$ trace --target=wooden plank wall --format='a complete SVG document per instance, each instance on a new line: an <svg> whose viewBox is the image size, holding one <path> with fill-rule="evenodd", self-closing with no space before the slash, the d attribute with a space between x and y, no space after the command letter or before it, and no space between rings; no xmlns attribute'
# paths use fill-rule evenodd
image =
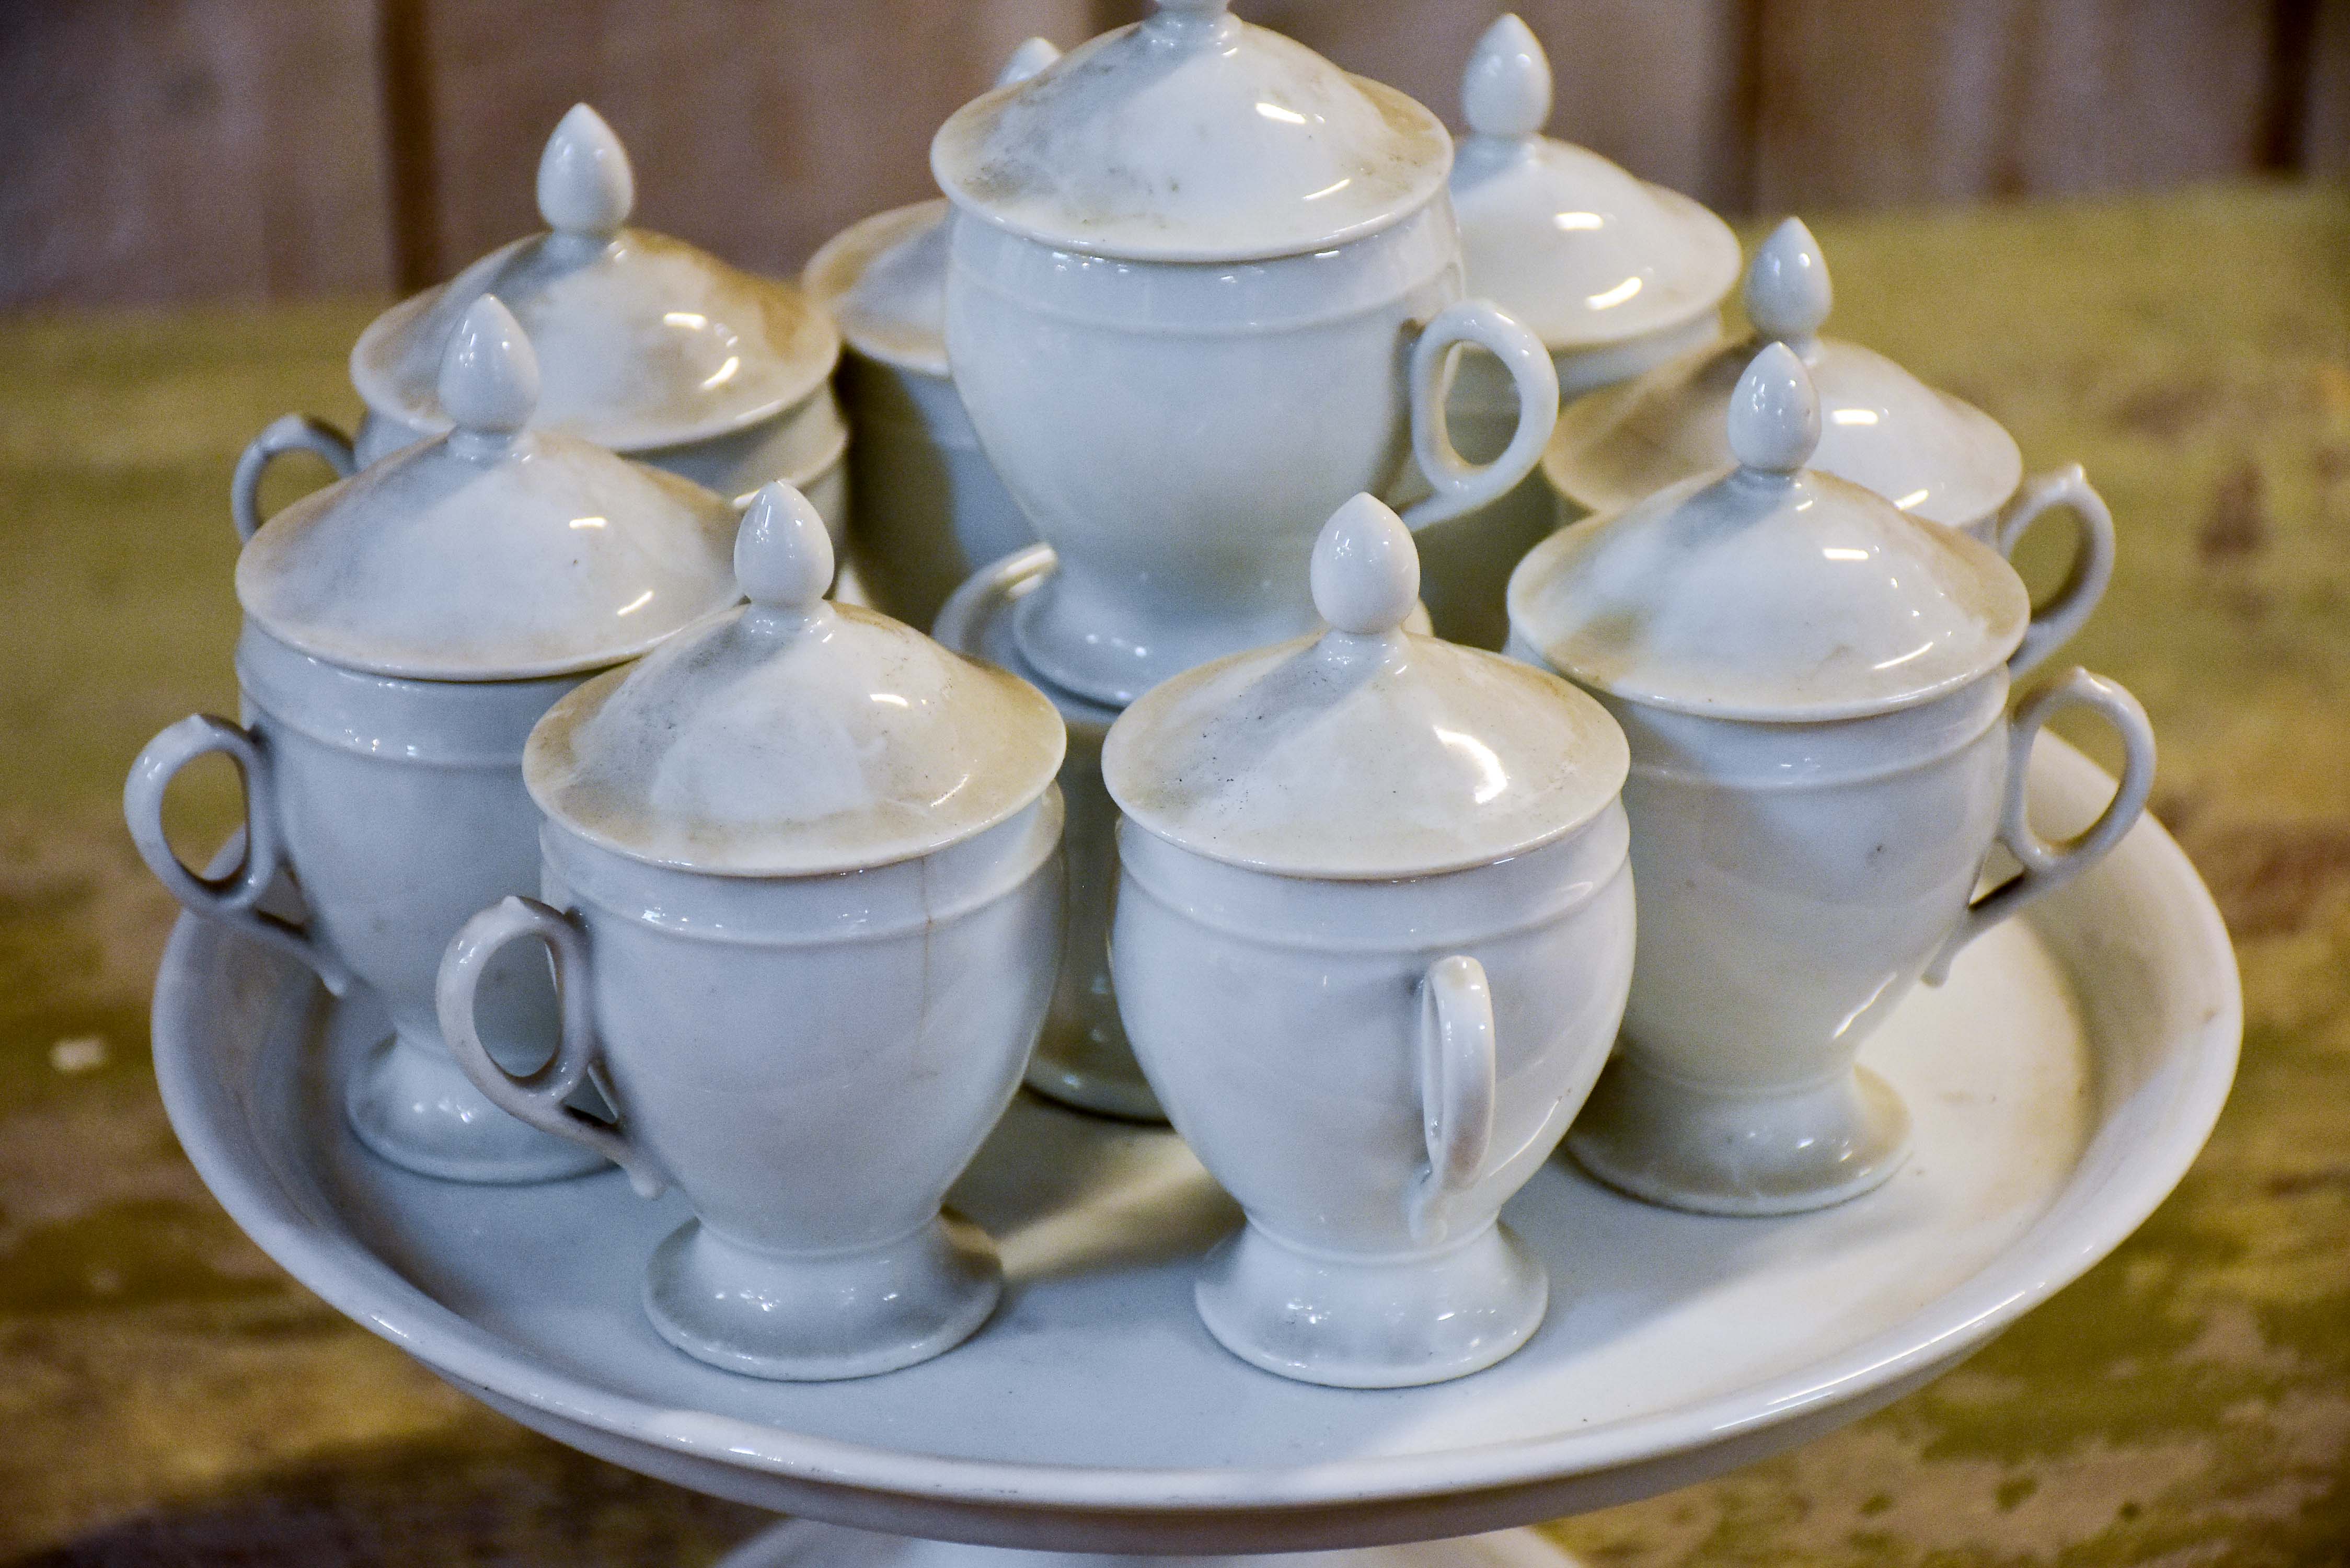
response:
<svg viewBox="0 0 2350 1568"><path fill-rule="evenodd" d="M857 215L930 193L924 150L938 120L983 86L1012 43L1037 32L1065 45L1140 13L1140 0L580 0L555 8L457 0L61 0L0 6L0 307L293 296L413 289L535 224L531 176L544 133L574 99L596 102L632 148L644 221L754 266L785 270ZM2350 171L2350 0L1517 0L1551 52L1559 84L1553 130L1732 213L2133 189L2270 171ZM1239 10L1455 115L1459 67L1498 0L1240 0Z"/></svg>

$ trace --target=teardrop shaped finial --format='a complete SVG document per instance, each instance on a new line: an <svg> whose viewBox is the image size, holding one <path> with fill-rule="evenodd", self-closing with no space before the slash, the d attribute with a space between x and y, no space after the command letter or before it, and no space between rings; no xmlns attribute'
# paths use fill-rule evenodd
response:
<svg viewBox="0 0 2350 1568"><path fill-rule="evenodd" d="M1061 51L1048 40L1040 36L1032 36L1020 43L1007 57L993 84L999 89L1026 81L1060 57Z"/></svg>
<svg viewBox="0 0 2350 1568"><path fill-rule="evenodd" d="M1380 634L1399 627L1417 604L1420 566L1411 534L1390 507L1368 493L1359 493L1342 504L1328 520L1315 541L1310 566L1311 591L1317 613L1336 630L1360 635Z"/></svg>
<svg viewBox="0 0 2350 1568"><path fill-rule="evenodd" d="M1744 286L1744 303L1751 321L1762 337L1781 341L1805 341L1817 333L1832 310L1833 292L1825 260L1814 237L1800 219L1790 217L1759 246L1749 267Z"/></svg>
<svg viewBox="0 0 2350 1568"><path fill-rule="evenodd" d="M1813 454L1821 434L1820 410L1814 384L1799 356L1786 343L1772 342L1757 354L1739 380L1728 405L1727 428L1731 451L1745 469L1788 475L1803 468Z"/></svg>
<svg viewBox="0 0 2350 1568"><path fill-rule="evenodd" d="M802 493L779 480L764 484L754 495L739 525L733 563L738 584L752 602L767 608L805 610L816 607L832 583L835 568L834 550L824 520Z"/></svg>
<svg viewBox="0 0 2350 1568"><path fill-rule="evenodd" d="M579 102L565 114L545 146L537 174L537 199L542 218L555 232L608 237L625 224L634 207L633 172L625 149L608 123L589 106Z"/></svg>
<svg viewBox="0 0 2350 1568"><path fill-rule="evenodd" d="M484 294L471 303L444 346L437 385L438 400L459 431L506 435L522 429L534 412L540 392L540 371L535 350L514 316L496 296Z"/></svg>
<svg viewBox="0 0 2350 1568"><path fill-rule="evenodd" d="M1484 135L1518 139L1538 133L1549 119L1553 99L1553 75L1544 51L1530 27L1514 13L1505 13L1485 31L1473 49L1462 80L1463 109L1471 131Z"/></svg>

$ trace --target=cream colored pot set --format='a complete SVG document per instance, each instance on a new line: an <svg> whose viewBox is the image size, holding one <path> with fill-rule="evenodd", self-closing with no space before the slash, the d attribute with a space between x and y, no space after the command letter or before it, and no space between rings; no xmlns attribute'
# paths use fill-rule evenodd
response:
<svg viewBox="0 0 2350 1568"><path fill-rule="evenodd" d="M446 282L394 306L365 329L351 354L350 378L368 411L354 438L307 416L288 415L262 432L239 462L233 491L234 516L247 537L258 527L260 482L276 456L298 449L325 458L340 475L451 427L451 413L438 400L434 379L448 332L479 297L494 295L525 327L546 373L536 422L694 481L743 505L761 484L778 478L806 492L837 530L846 522L846 431L829 382L841 346L832 321L793 286L740 272L681 241L626 225L634 203L634 179L620 142L593 109L580 104L567 113L548 140L538 169L537 201L549 231L498 248Z"/></svg>
<svg viewBox="0 0 2350 1568"><path fill-rule="evenodd" d="M1209 1335L1282 1377L1357 1389L1422 1386L1491 1367L1537 1333L1552 1280L1500 1215L1563 1144L1592 1176L1647 1201L1731 1216L1797 1212L1864 1194L1903 1163L1908 1112L1857 1053L1918 981L1939 981L1968 943L2113 849L2147 799L2154 741L2127 692L2076 669L2009 710L2010 687L2089 616L2113 569L2112 524L2076 468L2028 484L2004 431L1866 350L1819 336L1831 296L1817 247L1791 222L1758 250L1744 281L1752 339L1719 341L1738 247L1703 208L1543 134L1552 84L1539 44L1505 16L1468 62L1461 142L1415 102L1203 0L1158 0L1149 17L1060 55L1032 39L931 143L942 200L875 215L827 244L795 289L626 225L634 186L619 141L584 106L549 140L537 188L547 225L379 318L351 357L368 415L356 441L292 416L263 432L237 468L240 722L199 714L158 735L131 772L125 803L139 850L181 901L302 961L385 1034L340 1089L349 1128L383 1159L447 1181L528 1183L619 1167L646 1197L676 1188L691 1214L643 1258L642 1310L666 1342L719 1368L778 1380L853 1379L924 1362L980 1332L1003 1291L993 1241L941 1205L1022 1082L1084 1109L1171 1124L1246 1219L1200 1262L1191 1299ZM2077 706L2116 731L2126 765L2104 815L2061 845L2033 832L2024 763L2050 715ZM175 858L161 817L172 775L213 753L244 775L242 855L216 876ZM2003 553L2060 504L2082 520L2068 582L2038 611ZM262 521L263 474L286 451L321 454L346 477ZM938 640L830 591L838 545L883 608L934 624ZM857 435L846 489L832 320Z"/></svg>

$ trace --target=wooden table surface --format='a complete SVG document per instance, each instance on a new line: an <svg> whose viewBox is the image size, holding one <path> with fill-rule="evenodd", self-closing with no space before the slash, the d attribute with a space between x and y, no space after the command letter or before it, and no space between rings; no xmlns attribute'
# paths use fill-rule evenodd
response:
<svg viewBox="0 0 2350 1568"><path fill-rule="evenodd" d="M1838 287L1835 329L1887 352L2006 421L2034 466L2081 459L2112 504L2124 545L2111 596L2074 651L2145 700L2164 748L2157 807L2210 879L2238 941L2249 1005L2242 1072L2212 1143L2178 1192L2121 1251L1939 1383L1836 1436L1706 1485L1555 1527L1591 1562L1967 1565L2342 1562L2350 1552L2350 192L2273 186L2117 203L2025 207L1818 223ZM375 306L365 302L242 314L126 315L0 324L0 1563L649 1563L706 1562L758 1517L572 1454L474 1405L292 1283L240 1235L179 1154L157 1098L148 1056L147 990L174 908L138 863L119 821L120 781L146 737L192 709L234 712L228 472L244 441L283 410L355 415L342 355ZM174 824L191 847L217 840L236 809L226 764L183 785Z"/></svg>

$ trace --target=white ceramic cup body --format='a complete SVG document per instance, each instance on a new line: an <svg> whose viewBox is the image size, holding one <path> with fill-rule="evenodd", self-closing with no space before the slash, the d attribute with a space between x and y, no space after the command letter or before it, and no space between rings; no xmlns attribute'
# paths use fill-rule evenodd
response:
<svg viewBox="0 0 2350 1568"><path fill-rule="evenodd" d="M1423 330L1462 295L1459 244L1448 199L1441 198L1378 234L1314 254L1227 265L1131 262L1056 250L959 213L952 218L945 333L953 375L981 441L1010 492L1060 562L1053 579L1022 604L1017 635L1027 659L1048 679L1090 700L1120 706L1170 676L1215 657L1305 633L1316 624L1305 568L1315 537L1333 509L1357 492L1388 493L1413 455L1411 364ZM1523 340L1546 381L1549 367L1524 331L1493 311L1503 337Z"/></svg>
<svg viewBox="0 0 2350 1568"><path fill-rule="evenodd" d="M1623 810L1615 805L1568 838L1512 859L1446 875L1388 882L1284 878L1207 860L1123 821L1118 827L1122 876L1111 948L1118 998L1135 1051L1177 1130L1248 1214L1247 1230L1210 1257L1197 1292L1202 1316L1226 1348L1284 1376L1350 1386L1400 1386L1461 1376L1506 1356L1538 1325L1548 1296L1543 1270L1495 1223L1500 1208L1554 1149L1609 1054L1631 976L1634 908ZM1482 966L1491 1002L1490 1134L1482 1157L1438 1198L1428 1197L1433 1157L1425 1002L1434 966L1459 959Z"/></svg>
<svg viewBox="0 0 2350 1568"><path fill-rule="evenodd" d="M567 1032L560 1059L584 1054L616 1114L617 1155L645 1185L674 1180L697 1217L659 1248L647 1272L646 1307L657 1328L681 1350L734 1371L790 1380L847 1377L890 1370L945 1351L978 1329L1000 1293L1000 1268L983 1233L941 1221L941 1200L1018 1086L1053 987L1061 935L1060 800L1054 790L1007 822L920 858L840 875L782 877L714 876L651 866L590 845L556 823L543 829L546 904L486 910L484 922L522 907L570 925L583 940L557 975L588 1028ZM460 1013L452 1036L478 1083L519 1112L546 1115L465 1046ZM461 940L443 970L443 1011L463 947Z"/></svg>
<svg viewBox="0 0 2350 1568"><path fill-rule="evenodd" d="M1965 941L2105 854L2138 815L2151 783L2153 747L2143 712L2121 690L2077 670L2035 695L2011 722L2005 665L1950 694L1908 709L1829 722L1763 722L1681 714L1602 696L1631 744L1631 772L1624 791L1638 909L1639 947L1619 1052L1567 1140L1579 1163L1615 1187L1653 1202L1714 1214L1774 1214L1820 1208L1869 1191L1893 1175L1908 1154L1908 1114L1890 1086L1856 1064L1856 1053L1918 980L1946 966ZM2049 712L2064 704L2098 708L2121 734L2130 759L2114 805L2089 832L2066 846L2043 846L2024 826L2022 755ZM1977 898L1976 887L1994 839L2006 841L2027 864L2024 877Z"/></svg>
<svg viewBox="0 0 2350 1568"><path fill-rule="evenodd" d="M1421 593L1439 636L1469 646L1499 650L1508 639L1506 586L1516 563L1560 523L1555 493L1538 470L1526 475L1503 497L1461 516L1429 526L1416 537L1421 566ZM1617 343L1552 349L1562 407L1586 393L1631 379L1671 358L1711 344L1720 337L1720 312L1709 309L1684 322ZM1507 448L1519 414L1513 384L1503 367L1491 356L1463 351L1446 401L1452 442L1471 461L1490 462Z"/></svg>
<svg viewBox="0 0 2350 1568"><path fill-rule="evenodd" d="M918 627L929 627L950 595L975 570L1034 542L1035 533L986 457L951 378L850 351L845 354L838 380L855 437L848 452L849 493L848 552L866 593L878 608Z"/></svg>
<svg viewBox="0 0 2350 1568"><path fill-rule="evenodd" d="M217 720L228 741L256 752L261 779L247 766L248 840L270 845L298 886L307 918L289 946L338 985L354 976L380 997L395 1030L346 1086L345 1106L355 1130L376 1153L411 1170L456 1181L504 1182L547 1179L596 1168L602 1160L504 1116L460 1075L441 1035L434 1007L435 977L445 943L484 903L537 887L537 815L523 785L520 757L530 729L547 708L588 676L474 682L411 680L359 672L298 652L248 624L236 649L246 740ZM553 1013L544 963L534 959L499 966L484 981L484 1030L500 1048L544 1035ZM270 935L263 917L185 893L161 860L169 846L140 844L152 864L196 913L221 915ZM133 836L152 826L167 774L155 777L145 810L133 806Z"/></svg>

